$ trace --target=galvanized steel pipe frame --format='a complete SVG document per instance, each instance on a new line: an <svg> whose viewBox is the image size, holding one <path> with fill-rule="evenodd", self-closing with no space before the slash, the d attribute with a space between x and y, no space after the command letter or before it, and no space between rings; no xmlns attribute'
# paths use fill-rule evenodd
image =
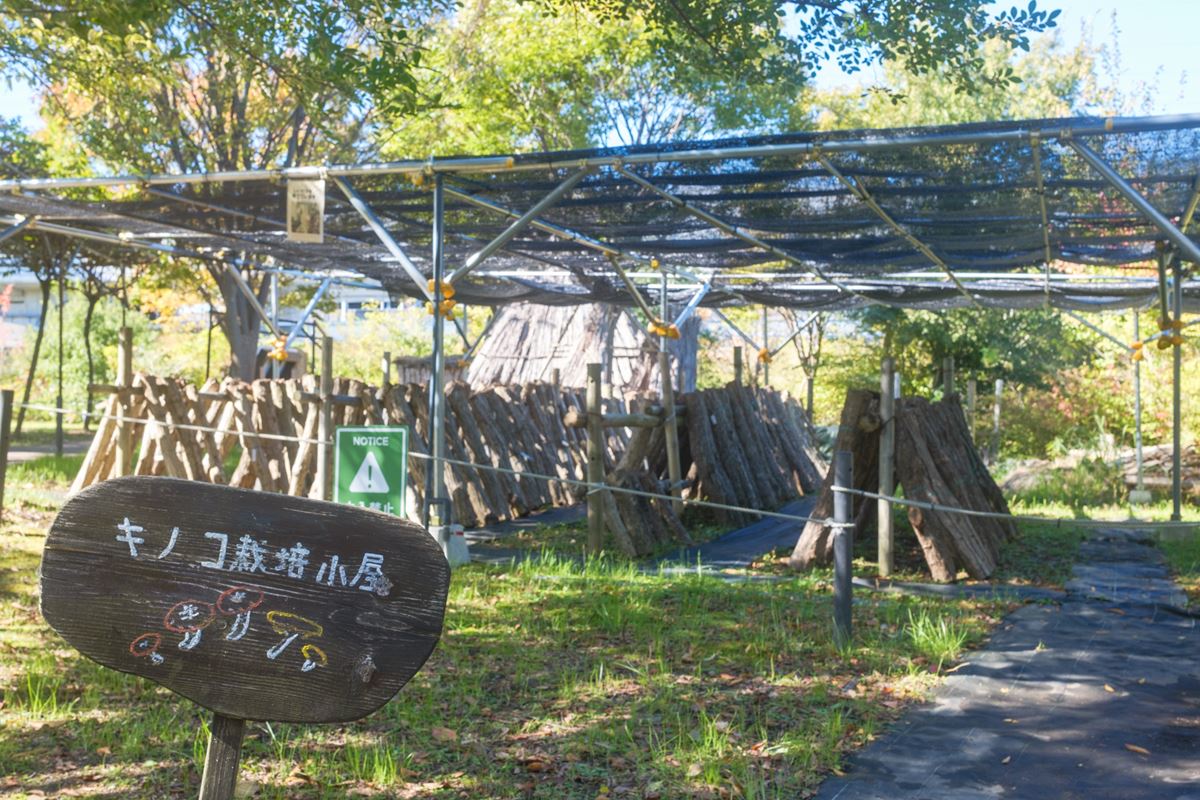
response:
<svg viewBox="0 0 1200 800"><path fill-rule="evenodd" d="M0 181L0 191L135 185L160 185L375 176L532 171L536 170L776 157L803 157L819 152L863 152L925 146L945 146L1026 142L1033 139L1070 141L1074 136L1098 136L1200 127L1200 113L1132 118L1110 117L1101 122L1066 122L1057 126L991 131L941 132L890 137L870 136L854 139L665 150L599 155L550 154L547 158L517 157L511 155L414 159L372 164L352 164L174 174L122 175L105 177L8 179Z"/></svg>

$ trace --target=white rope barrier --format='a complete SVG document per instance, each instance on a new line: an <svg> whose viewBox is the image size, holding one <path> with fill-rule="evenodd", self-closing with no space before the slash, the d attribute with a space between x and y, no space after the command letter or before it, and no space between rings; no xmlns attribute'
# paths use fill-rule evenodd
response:
<svg viewBox="0 0 1200 800"><path fill-rule="evenodd" d="M875 500L884 500L900 506L967 516L1022 522L1086 527L1179 528L1196 528L1200 523L1176 521L1157 522L1137 520L1108 521L1007 514L963 508L841 487L830 487L835 491ZM185 423L164 422L159 420L63 409L35 404L17 404L24 408L84 418L91 417L135 424L153 424L168 428L235 435L240 438L298 442L332 446L334 441L277 434L250 432ZM438 459L444 463L481 471L487 471L586 489L588 494L604 491L672 502L682 500L671 495L568 478L443 457ZM838 523L830 518L813 517L737 506L699 499L682 499L683 505L740 513L801 523L814 522L833 529L852 528L854 523ZM435 461L432 455L410 451L409 458L427 461Z"/></svg>

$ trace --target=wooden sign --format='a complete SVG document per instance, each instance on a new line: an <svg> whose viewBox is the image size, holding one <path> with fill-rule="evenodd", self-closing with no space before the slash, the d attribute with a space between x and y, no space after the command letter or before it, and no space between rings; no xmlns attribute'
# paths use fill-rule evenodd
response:
<svg viewBox="0 0 1200 800"><path fill-rule="evenodd" d="M241 720L331 722L359 719L383 705L418 671L435 647L442 629L450 572L439 545L420 527L394 516L349 506L168 478L130 477L99 483L68 500L49 531L41 568L41 610L48 623L83 654L109 668L149 678L221 715Z"/></svg>

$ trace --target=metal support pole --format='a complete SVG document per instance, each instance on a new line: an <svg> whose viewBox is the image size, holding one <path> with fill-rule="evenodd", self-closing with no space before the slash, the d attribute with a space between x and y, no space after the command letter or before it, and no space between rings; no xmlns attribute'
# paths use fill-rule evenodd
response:
<svg viewBox="0 0 1200 800"><path fill-rule="evenodd" d="M852 494L838 489L852 489L852 453L848 451L837 451L834 460L834 521L836 525L833 531L834 581L834 638L838 648L844 648L850 643L852 635L852 567L853 529Z"/></svg>
<svg viewBox="0 0 1200 800"><path fill-rule="evenodd" d="M769 325L768 308L763 305L762 312L762 344L763 350L769 354L770 350L769 336L768 331ZM764 388L770 386L769 369L769 360L761 359L762 369L762 385Z"/></svg>
<svg viewBox="0 0 1200 800"><path fill-rule="evenodd" d="M1183 269L1180 256L1174 257L1173 286L1173 381L1172 404L1173 435L1172 470L1172 521L1180 521L1182 517L1182 447L1181 390L1182 348L1180 333L1182 325L1182 298Z"/></svg>
<svg viewBox="0 0 1200 800"><path fill-rule="evenodd" d="M333 339L326 335L321 341L321 369L319 391L320 414L318 418L318 426L317 463L315 481L318 499L329 501L332 497L332 448L329 443L334 436L332 415L333 375Z"/></svg>
<svg viewBox="0 0 1200 800"><path fill-rule="evenodd" d="M0 518L4 517L3 512L7 463L11 438L12 418L12 412L14 405L14 391L8 389L0 390Z"/></svg>
<svg viewBox="0 0 1200 800"><path fill-rule="evenodd" d="M116 477L131 475L133 463L132 423L128 421L132 406L130 394L133 376L132 361L132 329L123 326L119 332L116 384L119 390L116 396L116 407L119 418L116 423Z"/></svg>
<svg viewBox="0 0 1200 800"><path fill-rule="evenodd" d="M682 478L680 450L670 356L668 352L669 341L664 335L659 342L659 357L660 379L662 384L661 399L664 410L663 422L668 462L668 476L670 483L670 494L675 498L672 502L672 510L677 516L683 513L682 494ZM669 319L669 304L667 290L667 277L665 272L662 277L661 302L661 315L663 320Z"/></svg>
<svg viewBox="0 0 1200 800"><path fill-rule="evenodd" d="M1136 478L1135 489L1130 494L1130 503L1135 504L1146 503L1150 502L1151 498L1144 485L1144 471L1142 423L1141 370L1141 356L1142 350L1136 350L1132 357L1134 392L1135 450ZM1135 309L1133 315L1133 341L1140 342L1140 312Z"/></svg>
<svg viewBox="0 0 1200 800"><path fill-rule="evenodd" d="M64 451L64 403L63 392L64 370L64 324L65 302L65 285L67 264L63 263L60 268L58 284L58 341L56 409L55 420L55 453L58 458L62 458Z"/></svg>
<svg viewBox="0 0 1200 800"><path fill-rule="evenodd" d="M279 277L278 273L274 272L270 276L270 301L271 327L278 332L279 329ZM269 359L271 366L271 378L276 379L281 378L281 372L282 366L281 362L275 359Z"/></svg>
<svg viewBox="0 0 1200 800"><path fill-rule="evenodd" d="M735 346L733 352L734 381L735 385L741 385L743 381L743 352L741 346Z"/></svg>
<svg viewBox="0 0 1200 800"><path fill-rule="evenodd" d="M999 455L1001 427L1001 409L1002 395L1004 383L1003 379L996 379L994 390L993 422L989 453L990 454L989 463L994 463Z"/></svg>
<svg viewBox="0 0 1200 800"><path fill-rule="evenodd" d="M602 409L601 398L601 375L602 365L598 363L588 363L587 370L586 402L587 406L587 478L589 485L587 497L588 553L595 555L599 554L603 547L605 533L602 512L602 496L596 486L604 481Z"/></svg>
<svg viewBox="0 0 1200 800"><path fill-rule="evenodd" d="M444 552L448 552L449 544L450 505L445 488L445 419L444 374L445 364L444 341L444 319L438 299L442 298L442 287L445 279L444 270L444 199L443 176L439 174L434 177L432 239L433 293L433 339L432 367L428 390L431 462L429 466L432 479L427 499L428 530L442 547Z"/></svg>
<svg viewBox="0 0 1200 800"><path fill-rule="evenodd" d="M879 494L890 497L895 489L894 470L895 438L894 360L888 357L883 359L881 373L881 397L880 412L882 419L879 459ZM881 577L889 577L894 569L893 550L894 537L892 504L889 500L878 499L878 572Z"/></svg>

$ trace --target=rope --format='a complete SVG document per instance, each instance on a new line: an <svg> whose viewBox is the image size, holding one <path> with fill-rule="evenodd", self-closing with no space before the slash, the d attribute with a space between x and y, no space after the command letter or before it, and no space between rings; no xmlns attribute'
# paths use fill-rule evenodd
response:
<svg viewBox="0 0 1200 800"><path fill-rule="evenodd" d="M854 522L839 523L829 518L797 515L738 506L703 500L679 498L672 495L554 476L455 459L443 456L439 460L444 463L481 471L487 471L566 485L586 489L588 494L605 491L671 502L680 501L685 505L733 512L802 523L814 522L835 530L854 528ZM1119 527L1194 528L1199 524L1186 522L1106 521L1008 514L955 507L842 487L832 486L831 490L871 499L883 500L902 506L982 518L1085 527ZM254 432L244 432L232 429L72 410L34 404L16 404L24 408L80 417L94 417L135 424L154 424L167 428L236 435L241 438L310 443L331 446L335 443L330 440ZM434 456L410 450L409 458L435 462Z"/></svg>
<svg viewBox="0 0 1200 800"><path fill-rule="evenodd" d="M948 506L941 504L886 495L851 488L832 486L832 491L878 500L882 500L902 506L967 516L1058 525L1077 525L1083 527L1167 527L1196 528L1200 523L1176 521L1160 522L1135 520L1121 521L1083 520L1072 518L1059 518L985 511Z"/></svg>

